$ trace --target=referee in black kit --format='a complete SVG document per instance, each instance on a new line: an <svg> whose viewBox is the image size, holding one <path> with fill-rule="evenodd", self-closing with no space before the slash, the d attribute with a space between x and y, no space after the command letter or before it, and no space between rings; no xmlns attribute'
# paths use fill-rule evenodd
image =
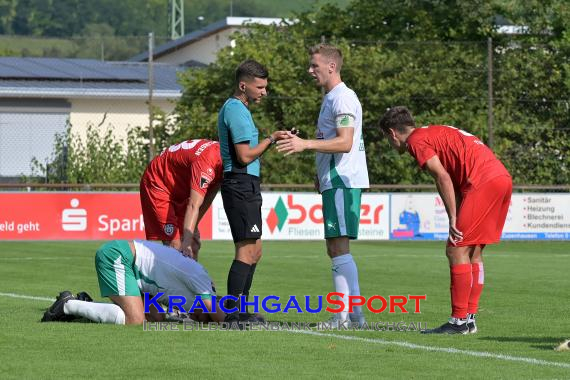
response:
<svg viewBox="0 0 570 380"><path fill-rule="evenodd" d="M254 123L249 109L250 105L260 103L263 97L267 95L268 71L264 66L253 60L246 60L239 65L235 73L235 86L233 95L224 103L218 114L218 131L224 170L224 177L221 188L223 204L230 226L235 247L235 258L229 271L227 283L227 294L237 298L241 295L249 295L256 267L262 255L261 237L262 233L262 221L261 214L262 198L260 188L260 156L276 141L289 137L287 131L277 131L259 141L259 132ZM263 321L262 316L237 311L226 315L226 323ZM238 302L229 299L225 306L229 309L240 306Z"/></svg>

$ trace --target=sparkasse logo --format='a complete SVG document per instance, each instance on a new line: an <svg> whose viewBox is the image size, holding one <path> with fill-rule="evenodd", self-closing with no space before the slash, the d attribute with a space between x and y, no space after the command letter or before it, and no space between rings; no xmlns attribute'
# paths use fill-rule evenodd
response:
<svg viewBox="0 0 570 380"><path fill-rule="evenodd" d="M67 208L62 211L61 218L62 229L65 231L87 231L87 210L82 208L78 208L80 203L77 198L73 198L70 202L71 208Z"/></svg>

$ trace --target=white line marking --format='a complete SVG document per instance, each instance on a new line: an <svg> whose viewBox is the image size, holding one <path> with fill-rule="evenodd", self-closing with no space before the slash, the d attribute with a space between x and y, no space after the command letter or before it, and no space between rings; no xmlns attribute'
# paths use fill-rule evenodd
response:
<svg viewBox="0 0 570 380"><path fill-rule="evenodd" d="M0 293L0 296L10 297L13 298L17 298L28 299L46 301L51 301L51 302L55 301L55 298L41 297L33 296L23 295L12 293Z"/></svg>
<svg viewBox="0 0 570 380"><path fill-rule="evenodd" d="M77 258L66 257L68 258L62 257L0 257L0 260L59 260L74 259L74 260Z"/></svg>
<svg viewBox="0 0 570 380"><path fill-rule="evenodd" d="M570 363L554 362L538 359L490 353L491 352L483 352L441 347L419 345L407 342L399 341L390 341L379 339L366 338L353 336L331 334L300 330L287 330L287 332L340 339L345 340L357 341L383 345L391 345L411 349L458 354L477 357L484 357L488 358L508 361L519 362L536 365L551 366L565 368L570 368Z"/></svg>
<svg viewBox="0 0 570 380"><path fill-rule="evenodd" d="M327 257L325 253L321 256L308 256L305 254L298 254L300 255L291 254L283 255L275 253L273 254L263 254L267 256L271 255L271 259L282 259L299 258L303 258L303 260L310 259L320 260ZM445 255L437 256L429 256L418 254L394 254L400 257L412 257L416 258L429 259L446 260ZM354 254L355 258L378 258L395 257L390 255L374 254L358 254ZM223 258L226 259L226 257Z"/></svg>
<svg viewBox="0 0 570 380"><path fill-rule="evenodd" d="M286 330L286 332L324 337L383 345L391 345L411 349L457 354L476 357L484 357L494 359L538 365L566 368L570 368L570 363L554 362L538 359L498 354L487 352L474 351L451 348L419 345L412 343L400 341L389 341L380 339L366 338L353 336L324 333L300 330ZM31 296L12 293L0 293L0 296L46 301L54 301L54 298Z"/></svg>

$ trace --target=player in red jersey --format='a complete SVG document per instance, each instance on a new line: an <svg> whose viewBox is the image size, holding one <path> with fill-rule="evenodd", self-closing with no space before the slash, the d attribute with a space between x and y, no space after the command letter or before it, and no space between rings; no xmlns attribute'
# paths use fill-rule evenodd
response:
<svg viewBox="0 0 570 380"><path fill-rule="evenodd" d="M181 251L184 255L197 259L200 243L200 239L198 231L198 223L209 208L220 186L222 177L222 161L218 142L202 139L194 139L185 141L167 148L158 156L153 159L146 169L141 179L140 186L140 195L147 240L159 240Z"/></svg>
<svg viewBox="0 0 570 380"><path fill-rule="evenodd" d="M489 148L482 143L477 137L451 126L435 125L417 128L410 112L404 107L393 107L385 113L380 122L380 127L392 147L401 154L407 151L414 157L421 168L427 170L435 180L438 191L445 206L449 221L449 237L446 249L446 254L450 265L452 314L449 322L435 329L427 330L424 333L464 334L477 332L475 317L484 282L484 275L482 253L487 244L497 243L500 239L510 203L512 188L512 181L509 173Z"/></svg>

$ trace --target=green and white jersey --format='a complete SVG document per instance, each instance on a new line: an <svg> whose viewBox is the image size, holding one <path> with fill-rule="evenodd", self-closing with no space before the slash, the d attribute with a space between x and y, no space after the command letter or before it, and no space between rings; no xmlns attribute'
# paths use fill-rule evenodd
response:
<svg viewBox="0 0 570 380"><path fill-rule="evenodd" d="M184 256L174 249L155 242L134 240L136 255L133 271L142 295L145 291L154 296L159 292L165 292L158 300L161 304L168 305L168 296L182 296L186 298L186 302L183 306L185 310L189 310L196 296L201 295L203 299L209 298L215 293L211 279L203 266L194 260Z"/></svg>
<svg viewBox="0 0 570 380"><path fill-rule="evenodd" d="M318 120L316 138L328 140L336 137L337 117L345 115L351 116L354 120L354 132L351 152L330 154L316 152L317 173L321 192L334 188L369 188L369 183L362 129L362 107L355 92L342 82L337 85L324 97Z"/></svg>

